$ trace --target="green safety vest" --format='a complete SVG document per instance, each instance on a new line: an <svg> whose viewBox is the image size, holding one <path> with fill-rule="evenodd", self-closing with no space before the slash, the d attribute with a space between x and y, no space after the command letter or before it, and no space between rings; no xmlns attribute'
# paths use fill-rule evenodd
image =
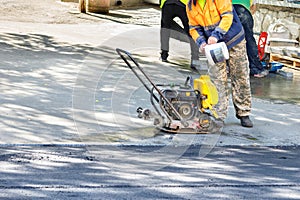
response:
<svg viewBox="0 0 300 200"><path fill-rule="evenodd" d="M249 10L250 10L250 7L252 3L252 0L232 0L232 4L238 4L242 5Z"/></svg>
<svg viewBox="0 0 300 200"><path fill-rule="evenodd" d="M162 8L164 4L167 0L161 0L160 7L161 8ZM180 0L182 3L186 5L189 0Z"/></svg>

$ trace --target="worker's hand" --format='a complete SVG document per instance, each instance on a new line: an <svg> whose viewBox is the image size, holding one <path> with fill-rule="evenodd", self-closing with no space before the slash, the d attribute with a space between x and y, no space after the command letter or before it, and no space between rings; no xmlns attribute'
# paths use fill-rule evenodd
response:
<svg viewBox="0 0 300 200"><path fill-rule="evenodd" d="M218 39L212 36L211 35L208 39L208 43L209 45L212 44L216 44L218 40Z"/></svg>
<svg viewBox="0 0 300 200"><path fill-rule="evenodd" d="M207 44L206 43L202 43L200 46L200 53L203 53L204 51L204 49Z"/></svg>

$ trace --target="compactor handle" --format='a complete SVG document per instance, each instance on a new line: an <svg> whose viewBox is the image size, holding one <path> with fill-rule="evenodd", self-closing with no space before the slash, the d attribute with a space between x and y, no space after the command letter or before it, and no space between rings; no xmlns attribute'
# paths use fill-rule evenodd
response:
<svg viewBox="0 0 300 200"><path fill-rule="evenodd" d="M160 89L155 85L144 71L131 55L130 53L126 51L119 48L116 48L116 50L119 55L124 61L136 76L141 82L148 91L151 95L152 94L156 101L159 102L159 98L154 95L153 94L150 89L139 75L136 70L135 70L124 56L125 53L136 66L138 69L152 86L163 100L168 104L176 116L177 117L179 118L182 124L186 127L188 126L188 124L182 117L170 102L164 95Z"/></svg>
<svg viewBox="0 0 300 200"><path fill-rule="evenodd" d="M124 56L123 54L126 54L134 64L138 67L139 67L139 65L131 55L130 52L124 50L119 48L116 48L116 50L119 55L124 61L131 70L132 70L133 67L131 65L128 61Z"/></svg>

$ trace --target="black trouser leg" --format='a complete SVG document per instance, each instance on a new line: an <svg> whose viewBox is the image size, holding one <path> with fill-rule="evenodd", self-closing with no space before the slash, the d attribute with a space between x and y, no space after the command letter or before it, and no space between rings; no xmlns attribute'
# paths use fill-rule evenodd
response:
<svg viewBox="0 0 300 200"><path fill-rule="evenodd" d="M160 38L161 48L162 51L169 51L169 42L170 36L171 22L173 21L173 17L174 18L169 5L164 5L162 9L161 22Z"/></svg>
<svg viewBox="0 0 300 200"><path fill-rule="evenodd" d="M199 56L199 48L191 37L189 33L189 28L188 19L185 8L184 6L180 6L175 4L165 4L162 9L161 30L160 32L161 48L162 51L169 51L169 42L171 31L172 30L173 30L177 33L174 34L186 34L188 37L188 41L190 44L191 51L191 55L192 59L198 60ZM173 20L175 17L179 17L184 27L184 29L183 29Z"/></svg>

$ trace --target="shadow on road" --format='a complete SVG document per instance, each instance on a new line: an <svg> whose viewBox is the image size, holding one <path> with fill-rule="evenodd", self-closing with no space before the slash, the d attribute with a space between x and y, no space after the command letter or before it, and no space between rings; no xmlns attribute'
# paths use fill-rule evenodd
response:
<svg viewBox="0 0 300 200"><path fill-rule="evenodd" d="M300 148L282 148L228 147L216 148L204 158L199 159L197 155L199 146L192 146L177 161L162 169L156 171L148 170L146 164L143 170L136 165L138 160L119 169L111 168L112 163L106 163L87 155L84 147L43 146L37 147L18 147L1 148L0 163L1 172L0 197L11 198L29 198L33 199L44 198L48 199L58 198L62 199L69 198L98 199L100 194L102 198L118 199L123 198L140 198L205 199L235 199L239 193L239 198L248 199L258 198L265 199L282 199L299 198L299 164L298 157ZM156 147L147 147L150 152ZM122 160L118 163L122 166Z"/></svg>

